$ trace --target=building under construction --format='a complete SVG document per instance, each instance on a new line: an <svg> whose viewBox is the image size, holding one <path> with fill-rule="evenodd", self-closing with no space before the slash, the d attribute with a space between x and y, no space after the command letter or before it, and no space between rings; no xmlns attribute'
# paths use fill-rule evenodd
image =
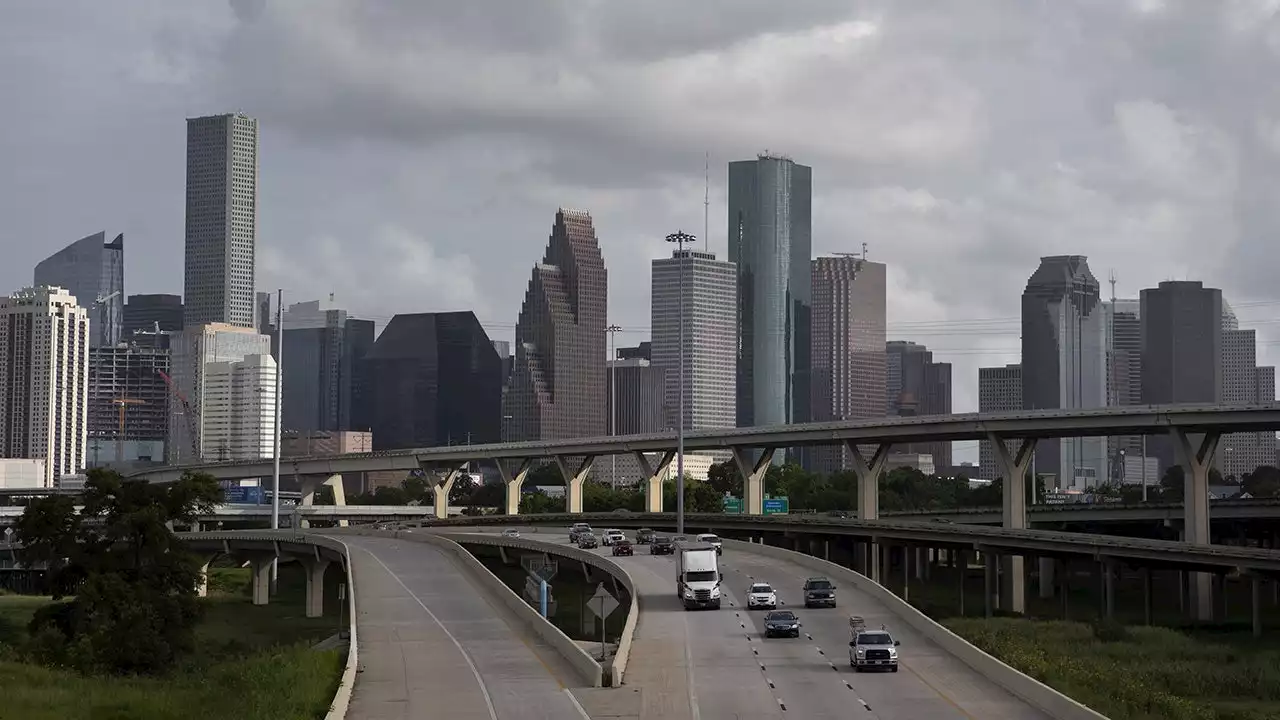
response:
<svg viewBox="0 0 1280 720"><path fill-rule="evenodd" d="M165 378L170 369L170 350L129 344L90 348L89 367L88 445L87 460L90 467L121 463L166 461L165 445L170 413L170 391Z"/></svg>

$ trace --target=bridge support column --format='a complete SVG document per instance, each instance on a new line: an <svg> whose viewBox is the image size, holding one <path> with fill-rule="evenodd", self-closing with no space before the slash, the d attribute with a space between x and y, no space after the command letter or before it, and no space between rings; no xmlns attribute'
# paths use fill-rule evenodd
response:
<svg viewBox="0 0 1280 720"><path fill-rule="evenodd" d="M532 465L532 459L522 459L519 463L514 473L510 472L503 464L502 459L494 462L506 487L505 508L507 515L518 515L523 483Z"/></svg>
<svg viewBox="0 0 1280 720"><path fill-rule="evenodd" d="M879 519L878 490L878 481L891 447L888 443L879 445L869 461L855 443L846 440L845 445L849 453L857 481L858 513L857 518L863 520L875 520Z"/></svg>
<svg viewBox="0 0 1280 720"><path fill-rule="evenodd" d="M748 448L736 448L732 450L735 463L742 477L744 484L744 501L743 514L748 515L763 515L764 478L771 463L776 449L767 447L762 449L760 456L753 463L750 458Z"/></svg>
<svg viewBox="0 0 1280 720"><path fill-rule="evenodd" d="M571 471L567 456L556 455L554 459L565 484L566 494L566 511L570 513L583 513L583 484L591 468L594 457L590 455L583 456L575 471Z"/></svg>
<svg viewBox="0 0 1280 720"><path fill-rule="evenodd" d="M258 555L250 558L249 563L251 571L251 585L252 601L254 605L267 605L270 599L271 581L273 562L276 558L271 555Z"/></svg>
<svg viewBox="0 0 1280 720"><path fill-rule="evenodd" d="M1003 527L1007 529L1026 529L1028 525L1026 503L1026 473L1032 460L1035 444L1032 439L1017 439L1018 445L1016 451L1011 452L1004 439L994 434L988 434L988 439L993 447L998 471L1003 483L1002 502ZM1025 614L1026 601L1025 592L1025 558L1019 555L1004 555L1001 559L1002 566L1000 596L1000 606L1003 611Z"/></svg>
<svg viewBox="0 0 1280 720"><path fill-rule="evenodd" d="M1209 515L1208 486L1208 476L1219 441L1219 434L1209 433L1194 438L1186 432L1177 428L1171 428L1170 435L1176 455L1184 471L1184 529L1185 541L1194 545L1209 545L1211 541ZM1190 611L1193 619L1207 621L1213 618L1213 591L1211 574L1202 572L1190 573Z"/></svg>
<svg viewBox="0 0 1280 720"><path fill-rule="evenodd" d="M1054 574L1056 563L1053 558L1043 557L1038 558L1038 575L1039 597L1043 599L1049 599L1053 597L1055 585Z"/></svg>
<svg viewBox="0 0 1280 720"><path fill-rule="evenodd" d="M304 476L299 479L301 493L300 506L309 507L314 505L316 491L322 486L329 486L332 490L335 506L342 507L346 506L345 493L341 474L332 474L321 480L319 476ZM310 527L310 521L302 517L299 521L299 527L306 528ZM339 527L347 527L350 522L346 520L339 520Z"/></svg>
<svg viewBox="0 0 1280 720"><path fill-rule="evenodd" d="M311 618L322 617L324 613L324 581L325 573L331 561L326 558L317 557L304 560L302 564L306 573L306 617Z"/></svg>
<svg viewBox="0 0 1280 720"><path fill-rule="evenodd" d="M424 470L424 476L432 479L432 484L434 511L435 519L447 519L449 498L453 486L467 469L466 464L455 468L451 468L442 475Z"/></svg>
<svg viewBox="0 0 1280 720"><path fill-rule="evenodd" d="M656 466L652 464L645 453L637 451L634 454L643 475L644 491L646 495L646 511L652 513L659 513L663 511L663 476L675 458L675 451L663 451Z"/></svg>
<svg viewBox="0 0 1280 720"><path fill-rule="evenodd" d="M208 597L208 568L217 555L207 557L202 564L199 571L199 579L197 583L196 589L198 597Z"/></svg>

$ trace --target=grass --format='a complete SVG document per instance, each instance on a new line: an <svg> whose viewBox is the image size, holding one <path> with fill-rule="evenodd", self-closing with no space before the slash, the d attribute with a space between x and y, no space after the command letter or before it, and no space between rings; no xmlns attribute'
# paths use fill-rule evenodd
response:
<svg viewBox="0 0 1280 720"><path fill-rule="evenodd" d="M326 575L326 616L306 619L303 604L305 581L300 567L287 563L280 568L279 593L268 606L256 607L249 602L249 571L233 567L211 568L206 613L197 630L198 651L164 678L119 678L85 677L75 673L21 662L14 649L26 635L26 624L34 610L50 599L8 595L0 599L0 720L226 720L315 720L326 713L345 662L345 651L314 651L312 645L338 630L336 589L341 573L332 567Z"/></svg>
<svg viewBox="0 0 1280 720"><path fill-rule="evenodd" d="M1167 628L1114 626L1101 633L1093 624L1064 621L1040 621L1012 618L954 618L944 623L953 631L1022 672L1058 690L1114 720L1265 720L1280 717L1280 650L1276 645L1249 637L1247 633L1187 633Z"/></svg>

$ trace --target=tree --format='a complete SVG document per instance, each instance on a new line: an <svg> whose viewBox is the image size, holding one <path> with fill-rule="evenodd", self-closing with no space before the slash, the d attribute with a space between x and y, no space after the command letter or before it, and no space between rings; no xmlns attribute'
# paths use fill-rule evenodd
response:
<svg viewBox="0 0 1280 720"><path fill-rule="evenodd" d="M728 460L723 462L715 463L710 466L706 483L722 496L729 495L741 497L743 489L743 483L739 472L733 460Z"/></svg>
<svg viewBox="0 0 1280 720"><path fill-rule="evenodd" d="M96 469L88 471L81 511L77 513L70 497L44 497L30 504L14 527L21 545L20 560L27 565L47 564L53 599L73 598L43 607L29 623L36 655L45 661L92 671L151 675L165 671L194 647L194 628L201 610L195 594L201 566L171 529L173 523L189 524L222 501L222 490L211 476L187 473L178 481L167 485L124 480L114 471Z"/></svg>
<svg viewBox="0 0 1280 720"><path fill-rule="evenodd" d="M1243 477L1241 484L1242 491L1256 498L1265 498L1276 497L1280 492L1280 468L1269 465L1262 465Z"/></svg>

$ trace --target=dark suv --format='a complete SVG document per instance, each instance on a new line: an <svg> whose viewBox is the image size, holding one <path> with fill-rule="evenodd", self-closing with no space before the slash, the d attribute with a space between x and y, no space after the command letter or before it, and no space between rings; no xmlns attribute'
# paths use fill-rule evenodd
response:
<svg viewBox="0 0 1280 720"><path fill-rule="evenodd" d="M640 528L636 534L636 544L650 544L655 536L654 530L647 528Z"/></svg>
<svg viewBox="0 0 1280 720"><path fill-rule="evenodd" d="M830 607L836 607L836 589L833 583L825 577L811 577L805 581L803 588L804 602L806 608L825 606Z"/></svg>
<svg viewBox="0 0 1280 720"><path fill-rule="evenodd" d="M649 546L649 551L651 555L674 554L674 544L670 537L666 536L654 536Z"/></svg>

